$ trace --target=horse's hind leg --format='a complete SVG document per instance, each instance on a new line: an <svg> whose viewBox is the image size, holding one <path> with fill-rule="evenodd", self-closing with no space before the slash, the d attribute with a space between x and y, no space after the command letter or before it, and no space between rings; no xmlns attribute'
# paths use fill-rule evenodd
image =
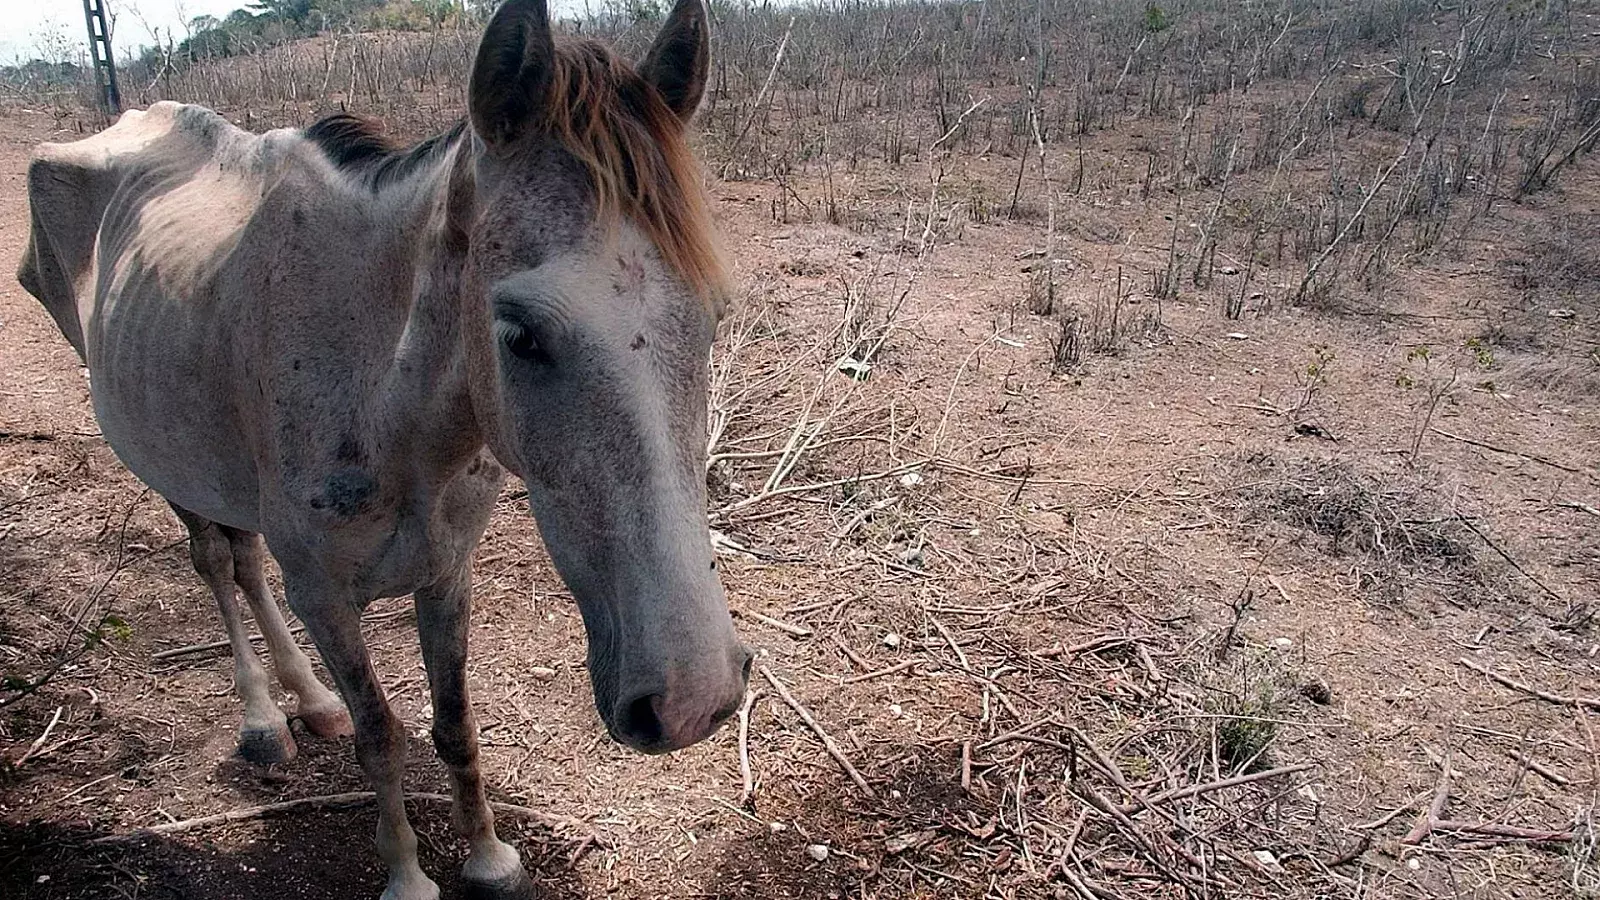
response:
<svg viewBox="0 0 1600 900"><path fill-rule="evenodd" d="M191 558L195 569L211 591L218 605L234 658L236 690L244 705L244 718L239 731L239 752L246 760L263 765L287 761L295 756L296 748L286 717L270 696L268 675L250 643L236 595L234 576L234 558L230 541L220 526L173 504L175 511L189 532Z"/></svg>
<svg viewBox="0 0 1600 900"><path fill-rule="evenodd" d="M318 680L306 655L294 639L273 597L264 574L264 545L260 535L223 526L222 530L230 542L233 565L233 579L247 599L266 644L276 673L281 685L298 697L298 716L314 734L324 737L349 735L354 733L350 715L338 697Z"/></svg>

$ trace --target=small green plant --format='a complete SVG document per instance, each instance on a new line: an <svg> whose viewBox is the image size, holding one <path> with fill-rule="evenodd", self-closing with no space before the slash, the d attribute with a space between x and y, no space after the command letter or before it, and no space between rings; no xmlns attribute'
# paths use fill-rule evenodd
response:
<svg viewBox="0 0 1600 900"><path fill-rule="evenodd" d="M1481 369L1488 370L1494 367L1496 361L1492 349L1482 338L1473 337L1466 341L1465 347L1472 356L1476 366Z"/></svg>
<svg viewBox="0 0 1600 900"><path fill-rule="evenodd" d="M1238 708L1223 711L1229 717L1218 720L1217 729L1217 752L1220 764L1228 769L1259 768L1259 761L1276 738L1278 727L1276 721L1262 717L1267 714L1263 705L1272 701L1270 697L1249 698Z"/></svg>
<svg viewBox="0 0 1600 900"><path fill-rule="evenodd" d="M1397 371L1395 382L1398 387L1409 390L1417 385L1417 368L1425 369L1431 361L1431 350L1426 344L1413 348L1406 353L1404 365Z"/></svg>
<svg viewBox="0 0 1600 900"><path fill-rule="evenodd" d="M0 710L37 692L54 680L65 667L87 653L115 641L125 643L132 635L131 625L114 613L107 612L92 626L82 628L80 639L76 645L61 652L45 672L33 678L11 673L0 678L0 691L5 691L8 695L0 698Z"/></svg>
<svg viewBox="0 0 1600 900"><path fill-rule="evenodd" d="M1408 460L1414 465L1419 457L1421 444L1439 405L1454 387L1460 374L1454 370L1445 378L1430 348L1423 344L1408 350L1403 365L1396 374L1396 385L1404 390L1410 391L1422 388L1421 395L1414 404L1417 420ZM1473 353L1479 366L1485 368L1493 364L1493 357L1487 348L1475 339L1467 342L1468 351Z"/></svg>
<svg viewBox="0 0 1600 900"><path fill-rule="evenodd" d="M1172 27L1172 18L1170 14L1159 6L1152 3L1146 5L1143 18L1144 29L1151 34L1159 34Z"/></svg>
<svg viewBox="0 0 1600 900"><path fill-rule="evenodd" d="M1336 358L1336 354L1328 344L1310 344L1310 359L1302 370L1296 372L1296 380L1300 390L1300 397L1287 412L1287 417L1296 424L1300 424L1301 416L1314 402L1318 393L1327 385L1329 369Z"/></svg>
<svg viewBox="0 0 1600 900"><path fill-rule="evenodd" d="M1275 649L1256 645L1248 647L1226 671L1227 681L1206 704L1207 710L1215 716L1214 745L1217 766L1229 771L1252 771L1263 767L1269 749L1277 737L1286 696L1292 683L1284 655Z"/></svg>

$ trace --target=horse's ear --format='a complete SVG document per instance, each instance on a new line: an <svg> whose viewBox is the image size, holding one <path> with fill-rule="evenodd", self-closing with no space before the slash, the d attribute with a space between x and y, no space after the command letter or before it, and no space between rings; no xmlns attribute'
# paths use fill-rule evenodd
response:
<svg viewBox="0 0 1600 900"><path fill-rule="evenodd" d="M704 0L678 0L648 53L640 65L640 74L656 88L668 106L686 123L698 109L707 83L710 53L709 15Z"/></svg>
<svg viewBox="0 0 1600 900"><path fill-rule="evenodd" d="M469 82L468 101L472 125L477 134L492 147L507 145L520 137L538 109L546 100L555 53L546 0L506 0L489 21L479 45Z"/></svg>

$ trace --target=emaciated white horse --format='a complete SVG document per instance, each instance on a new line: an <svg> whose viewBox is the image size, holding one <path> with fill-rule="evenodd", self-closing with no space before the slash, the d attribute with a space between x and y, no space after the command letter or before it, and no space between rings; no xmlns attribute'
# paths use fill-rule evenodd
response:
<svg viewBox="0 0 1600 900"><path fill-rule="evenodd" d="M339 115L306 129L247 134L206 109L161 102L84 141L40 147L28 172L33 234L18 278L48 309L89 368L92 400L103 434L131 471L170 501L190 531L193 563L216 597L230 638L245 713L240 745L253 759L287 759L295 746L241 622L236 585L252 606L283 685L299 696L301 717L319 734L353 729L361 763L378 796L377 848L389 868L387 900L437 898L439 888L420 870L401 795L406 733L385 699L360 632L360 610L374 598L413 594L434 708L433 742L451 774L456 819L471 848L462 876L475 893L525 897L531 888L516 851L497 838L482 781L466 676L470 563L507 468L524 480L542 537L583 614L596 707L614 738L645 752L665 752L706 738L740 703L750 658L734 634L708 536L704 474L708 354L723 283L702 185L683 133L706 85L709 35L704 0L679 0L652 48L636 68L595 42L553 37L544 0L508 0L492 18L477 50L463 125L407 151L390 148L362 121ZM281 568L288 601L319 649L345 705L319 683L283 623L262 576L262 537Z"/></svg>

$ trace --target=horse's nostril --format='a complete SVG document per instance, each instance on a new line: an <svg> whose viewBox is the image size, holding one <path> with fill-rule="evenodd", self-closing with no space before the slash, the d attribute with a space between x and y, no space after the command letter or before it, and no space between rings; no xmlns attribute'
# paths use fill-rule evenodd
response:
<svg viewBox="0 0 1600 900"><path fill-rule="evenodd" d="M622 736L639 747L649 747L657 745L662 741L664 728L657 711L659 695L651 694L636 698L624 708L622 719L618 724Z"/></svg>

